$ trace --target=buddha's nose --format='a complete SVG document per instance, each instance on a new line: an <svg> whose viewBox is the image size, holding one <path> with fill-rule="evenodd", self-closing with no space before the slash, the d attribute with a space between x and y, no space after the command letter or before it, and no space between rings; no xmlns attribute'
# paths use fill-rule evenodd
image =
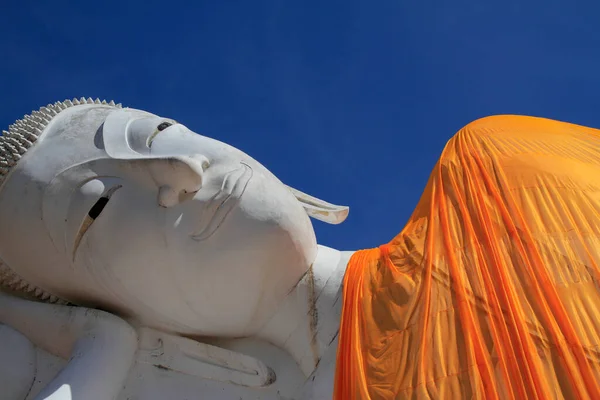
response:
<svg viewBox="0 0 600 400"><path fill-rule="evenodd" d="M205 172L210 166L209 160L204 155L196 155L192 156L185 156L171 157L160 160L162 164L153 169L153 175L159 186L158 203L161 207L171 207L180 203L186 194L191 194L197 192L202 188Z"/></svg>

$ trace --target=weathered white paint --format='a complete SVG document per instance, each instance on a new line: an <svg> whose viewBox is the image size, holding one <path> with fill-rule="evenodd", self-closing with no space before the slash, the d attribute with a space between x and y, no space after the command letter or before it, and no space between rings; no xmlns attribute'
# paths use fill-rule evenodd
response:
<svg viewBox="0 0 600 400"><path fill-rule="evenodd" d="M24 399L28 394L33 384L36 370L36 357L35 348L31 342L22 334L7 325L0 324L0 394L0 398L13 399Z"/></svg>
<svg viewBox="0 0 600 400"><path fill-rule="evenodd" d="M4 179L0 184L0 257L4 262L0 277L11 277L0 293L0 387L10 388L10 398L45 399L320 399L331 398L340 309L341 284L349 254L317 245L309 215L331 223L341 223L349 211L287 187L253 158L224 143L196 134L175 121L136 110L91 100L56 104L49 118L17 126L20 136L35 128L35 140L20 141L18 149L8 140L0 141L0 154L19 154L1 166Z"/></svg>

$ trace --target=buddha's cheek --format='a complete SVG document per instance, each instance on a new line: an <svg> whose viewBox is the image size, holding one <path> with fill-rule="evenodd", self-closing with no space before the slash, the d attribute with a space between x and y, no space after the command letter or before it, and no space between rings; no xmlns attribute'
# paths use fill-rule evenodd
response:
<svg viewBox="0 0 600 400"><path fill-rule="evenodd" d="M166 243L164 230L161 221L163 217L159 214L145 210L142 202L138 208L129 208L127 212L123 212L125 206L113 201L92 225L82 241L77 253L74 264L74 273L85 277L88 284L87 296L108 309L126 313L139 314L142 318L151 320L164 319L176 321L185 319L176 313L178 308L186 309L184 302L179 295L180 291L173 279L174 259Z"/></svg>
<svg viewBox="0 0 600 400"><path fill-rule="evenodd" d="M234 224L237 219L234 210L230 216L210 238L198 242L182 232L175 232L168 236L168 251L171 262L167 267L170 272L169 278L179 289L177 295L185 301L187 309L194 313L198 320L198 328L204 335L238 335L245 331L261 302L264 297L269 297L278 285L273 281L277 275L271 272L274 266L281 266L282 259L277 255L289 253L278 244L280 240L273 229L256 225L251 229L243 224Z"/></svg>
<svg viewBox="0 0 600 400"><path fill-rule="evenodd" d="M280 218L268 218L258 219L256 213L259 208L254 208L255 214L247 213L243 205L232 210L229 216L211 237L202 241L193 240L182 231L175 231L168 235L168 250L172 263L168 266L176 285L180 288L178 295L185 298L185 302L199 318L201 332L206 335L232 335L251 334L265 322L308 268L313 256L314 237L305 213L292 221ZM299 243L296 236L301 233L307 238Z"/></svg>

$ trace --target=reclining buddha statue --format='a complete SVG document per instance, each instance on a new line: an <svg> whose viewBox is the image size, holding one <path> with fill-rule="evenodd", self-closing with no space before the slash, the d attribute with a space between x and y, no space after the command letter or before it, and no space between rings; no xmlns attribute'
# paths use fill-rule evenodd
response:
<svg viewBox="0 0 600 400"><path fill-rule="evenodd" d="M195 133L179 122L118 104L84 98L47 105L14 123L0 137L0 399L104 400L113 399L320 399L475 398L488 399L561 398L600 398L600 130L540 118L513 116L488 117L468 124L449 140L408 223L392 241L377 248L350 252L319 246L309 217L338 225L348 216L348 208L331 204L285 185L255 159L224 143Z"/></svg>

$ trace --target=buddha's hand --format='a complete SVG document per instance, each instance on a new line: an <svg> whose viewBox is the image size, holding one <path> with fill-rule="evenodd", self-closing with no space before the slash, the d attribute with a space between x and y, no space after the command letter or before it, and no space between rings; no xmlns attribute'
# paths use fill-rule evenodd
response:
<svg viewBox="0 0 600 400"><path fill-rule="evenodd" d="M93 400L115 399L119 393L133 363L138 344L136 330L119 317L102 311L80 307L76 307L33 302L14 297L0 292L0 321L19 331L35 345L53 354L68 360L67 364L53 380L36 396L36 400L76 400L80 399Z"/></svg>

